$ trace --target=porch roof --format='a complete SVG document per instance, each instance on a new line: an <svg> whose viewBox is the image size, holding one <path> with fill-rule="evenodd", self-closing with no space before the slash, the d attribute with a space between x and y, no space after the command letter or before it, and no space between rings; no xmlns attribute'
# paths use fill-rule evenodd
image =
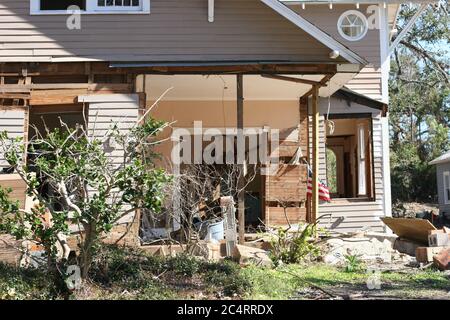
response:
<svg viewBox="0 0 450 320"><path fill-rule="evenodd" d="M450 163L450 150L439 157L435 159L428 163L431 165L433 165L445 163Z"/></svg>
<svg viewBox="0 0 450 320"><path fill-rule="evenodd" d="M385 103L381 101L373 99L369 97L358 93L344 86L333 95L333 96L344 99L350 101L375 109L385 111L387 111L388 105Z"/></svg>

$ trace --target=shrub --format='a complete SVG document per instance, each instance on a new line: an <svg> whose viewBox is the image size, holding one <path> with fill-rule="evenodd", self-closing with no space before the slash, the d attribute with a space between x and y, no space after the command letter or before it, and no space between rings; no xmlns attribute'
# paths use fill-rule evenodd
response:
<svg viewBox="0 0 450 320"><path fill-rule="evenodd" d="M349 255L351 254L343 256L345 257L345 269L344 267L345 272L351 273L364 271L365 270L365 266L363 261L356 255Z"/></svg>
<svg viewBox="0 0 450 320"><path fill-rule="evenodd" d="M271 240L272 249L270 255L275 264L279 264L280 262L287 263L298 263L308 258L314 261L320 254L320 249L311 239L316 231L316 224L307 224L302 231L300 228L294 232L289 232L290 229L279 228L276 235Z"/></svg>

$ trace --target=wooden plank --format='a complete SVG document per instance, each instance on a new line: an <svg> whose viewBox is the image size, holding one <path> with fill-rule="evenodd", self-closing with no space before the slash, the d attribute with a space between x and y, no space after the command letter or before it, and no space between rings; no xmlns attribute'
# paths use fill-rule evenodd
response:
<svg viewBox="0 0 450 320"><path fill-rule="evenodd" d="M411 240L420 242L421 243L428 244L428 237L429 231L436 230L436 229L428 220L420 219L393 218L392 218L388 217L381 219L392 231L400 237Z"/></svg>
<svg viewBox="0 0 450 320"><path fill-rule="evenodd" d="M20 177L19 175L15 174L3 174L5 175L0 175L0 186L4 188L11 188L13 192L10 195L10 199L14 200L18 200L20 202L20 206L22 209L25 208L26 195L26 191L27 187L25 183Z"/></svg>
<svg viewBox="0 0 450 320"><path fill-rule="evenodd" d="M163 73L170 74L228 74L232 73L249 74L281 74L332 74L336 73L337 67L333 64L294 64L258 63L247 63L231 65L212 65L170 66L164 66L162 62L160 66L145 67L141 66L136 67L112 68L109 63L103 62L91 62L90 72L97 75L114 74L159 74ZM56 74L69 76L82 74L87 75L84 62L66 62L56 63L42 62L38 64L32 63L9 62L3 64L0 70L0 76L22 76L22 70L25 66L28 70L28 76L51 76Z"/></svg>
<svg viewBox="0 0 450 320"><path fill-rule="evenodd" d="M306 207L290 207L286 208L286 213L284 207L266 207L266 214L267 224L272 226L281 225L295 224L297 223L306 221ZM287 215L287 220L286 218ZM289 219L289 223L288 222Z"/></svg>

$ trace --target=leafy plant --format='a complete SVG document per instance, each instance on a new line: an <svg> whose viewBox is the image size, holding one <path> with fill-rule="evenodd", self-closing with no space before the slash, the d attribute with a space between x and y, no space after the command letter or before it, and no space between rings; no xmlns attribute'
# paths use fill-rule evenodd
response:
<svg viewBox="0 0 450 320"><path fill-rule="evenodd" d="M270 255L275 264L279 264L280 262L287 263L297 263L308 258L312 260L316 259L320 254L320 249L313 240L312 240L316 233L316 224L306 224L303 229L299 228L295 232L290 232L290 228L281 228L277 229L277 233L273 236L270 242L272 246L272 250L270 251Z"/></svg>
<svg viewBox="0 0 450 320"><path fill-rule="evenodd" d="M360 272L364 270L365 268L364 262L360 259L358 255L355 255L349 254L344 256L345 258L345 271L349 273Z"/></svg>
<svg viewBox="0 0 450 320"><path fill-rule="evenodd" d="M79 226L81 233L79 244L80 252L78 259L82 278L87 277L95 254L99 247L103 236L109 233L117 221L122 217L139 209L146 209L156 213L161 211L164 198L164 186L171 180L164 170L156 168L152 162L156 156L151 147L157 143L155 138L166 124L150 118L127 131L119 130L118 124L113 124L102 139L92 137L81 125L71 129L61 122L61 127L52 131L48 130L45 135L39 133L27 143L20 138L9 139L6 132L0 133L0 146L9 164L20 176L27 185L27 193L36 204L28 213L19 208L18 203L9 199L8 190L0 189L0 230L8 233L19 239L28 240L43 246L48 257L49 267L54 270L61 270L72 249L67 245L66 238L69 233L69 225ZM104 143L111 139L115 140L119 150L124 150L123 157L119 165L105 152ZM28 150L28 159L25 161L25 150ZM46 188L52 191L48 193L41 191ZM57 244L62 248L62 256Z"/></svg>

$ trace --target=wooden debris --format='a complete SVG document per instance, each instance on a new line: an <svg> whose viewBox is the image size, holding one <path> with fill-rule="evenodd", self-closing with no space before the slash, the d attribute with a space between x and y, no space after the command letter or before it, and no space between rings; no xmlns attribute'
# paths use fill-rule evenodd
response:
<svg viewBox="0 0 450 320"><path fill-rule="evenodd" d="M396 234L401 238L416 241L424 244L424 245L428 244L428 238L429 232L436 229L428 220L420 219L394 218L382 218L381 220Z"/></svg>

